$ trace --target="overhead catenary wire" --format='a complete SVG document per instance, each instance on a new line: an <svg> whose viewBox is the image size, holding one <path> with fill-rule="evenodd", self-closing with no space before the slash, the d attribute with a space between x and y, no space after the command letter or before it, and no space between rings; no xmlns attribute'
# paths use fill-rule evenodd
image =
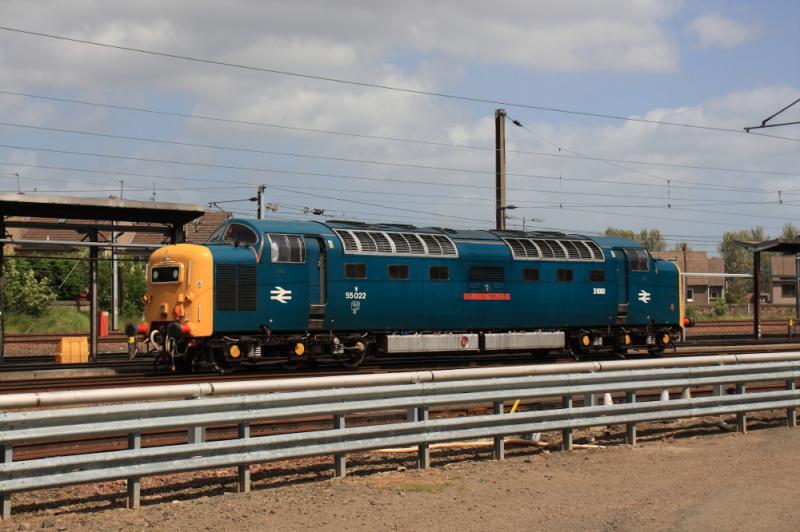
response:
<svg viewBox="0 0 800 532"><path fill-rule="evenodd" d="M224 190L232 188L251 188L257 182L233 181L226 178L202 178L157 174L150 174L112 170L102 170L62 166L22 163L11 161L0 161L0 165L53 170L115 176L127 176L149 178L156 180L183 180L187 181L216 183L224 181L232 184L225 186L193 188L197 190ZM557 191L526 187L509 187L508 190L530 192L534 192L538 194L559 194L577 196L618 198L659 199L658 195L629 194L621 194L579 191ZM770 201L696 200L698 204L715 205L742 205L753 204L770 205L776 202ZM386 191L371 191L360 189L349 189L345 190L340 187L327 189L336 190L365 194L386 194ZM429 198L431 194L391 191L392 195ZM47 177L27 175L26 179L66 183L70 181L57 180ZM131 186L130 191L143 191L151 192L154 187L139 187ZM432 182L425 182L421 184L436 186L450 186L450 183ZM154 189L161 191L174 191L179 189L160 186ZM672 197L677 201L691 201L695 198ZM765 194L773 194L773 191L763 189L758 192ZM15 177L17 173L3 172L10 177ZM318 190L325 190L325 187L306 187ZM474 186L473 188L493 188L488 186ZM481 197L463 198L481 200ZM293 188L304 188L294 184ZM495 201L485 200L493 205ZM112 192L117 189L107 189ZM785 202L788 206L793 203ZM464 186L462 183L455 186Z"/></svg>
<svg viewBox="0 0 800 532"><path fill-rule="evenodd" d="M716 126L667 121L561 108L495 99L395 86L379 83L351 80L314 74L303 73L274 68L257 66L191 56L187 55L108 43L7 26L0 26L0 30L19 34L111 49L190 62L266 73L278 75L395 92L400 93L495 105L571 115L657 125L737 134L754 135L796 142L800 142L800 139L761 133L748 133L739 129Z"/></svg>
<svg viewBox="0 0 800 532"><path fill-rule="evenodd" d="M194 114L140 107L104 103L80 99L74 99L0 89L0 95L14 96L124 111L150 114L241 125L281 129L305 133L322 134L385 141L442 147L496 152L496 147L471 145L467 144L390 136L372 135L363 133L304 127L273 123L252 121L205 115ZM605 157L558 153L558 154L509 148L505 152L542 157L556 157L560 159L599 160L626 164L643 165L684 169L707 170L732 173L795 176L800 176L800 171L787 171L764 169L747 169L680 163L673 163L665 161L646 161Z"/></svg>
<svg viewBox="0 0 800 532"><path fill-rule="evenodd" d="M187 166L201 167L275 174L279 173L310 176L371 181L392 182L455 187L468 188L495 188L485 186L460 183L434 182L416 179L400 179L388 177L357 176L341 174L265 168L226 164L205 163L194 161L188 161L110 154L34 146L30 146L7 144L0 144L1 148L36 151L101 158ZM750 187L742 187L699 185L673 185L672 188L695 190L730 191L735 191L765 193L774 193L774 190L761 189ZM598 184L618 184L623 185L664 188L662 184L640 183L627 181L605 180L578 178L573 177L565 180L577 182L584 182ZM558 181L560 177L554 176L531 174L506 174L521 177Z"/></svg>
<svg viewBox="0 0 800 532"><path fill-rule="evenodd" d="M226 151L230 151L305 159L313 159L340 162L347 162L383 166L486 175L494 175L493 171L487 170L394 162L323 155L272 150L234 146L230 146L134 136L120 135L110 133L50 127L0 121L0 126L79 135L122 140ZM670 180L636 169L631 169L610 161L587 157L587 159L606 164L626 171L641 174L665 182ZM506 172L507 176L558 180L562 181L561 177L521 173ZM710 187L714 190L720 189L718 185L695 185L692 181L682 180L673 180L682 183L689 184L693 187ZM560 148L559 145L536 134L526 127L521 126L532 135L544 140ZM608 179L595 179L594 182L632 184ZM564 148L564 151L579 155L583 155L578 152Z"/></svg>

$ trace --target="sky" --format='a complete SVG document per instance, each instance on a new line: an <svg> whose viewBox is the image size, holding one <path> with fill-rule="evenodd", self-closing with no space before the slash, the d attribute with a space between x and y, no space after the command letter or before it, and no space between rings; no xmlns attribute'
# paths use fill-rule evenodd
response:
<svg viewBox="0 0 800 532"><path fill-rule="evenodd" d="M680 241L713 253L723 232L760 226L776 237L785 223L800 223L800 124L743 132L800 97L800 4L795 1L649 0L506 1L500 6L476 0L382 2L309 0L302 2L172 0L125 2L92 0L42 1L3 0L0 11L0 191L68 195L201 203L251 217L256 209L249 199L263 183L272 218L319 219L309 209L326 209L323 218L406 223L435 227L490 228L494 226L494 115L501 106L522 128L507 120L507 179L508 227L598 234L608 228L659 228L671 245ZM13 31L18 30L167 54L181 59ZM800 121L800 103L772 121Z"/></svg>

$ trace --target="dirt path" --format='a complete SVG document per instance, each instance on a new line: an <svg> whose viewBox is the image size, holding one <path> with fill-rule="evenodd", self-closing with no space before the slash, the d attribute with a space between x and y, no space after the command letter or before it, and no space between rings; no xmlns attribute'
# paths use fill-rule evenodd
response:
<svg viewBox="0 0 800 532"><path fill-rule="evenodd" d="M144 480L144 508L133 512L120 507L124 490L120 483L91 488L95 495L83 491L59 492L59 507L46 505L47 493L15 495L16 517L0 525L0 531L51 528L57 530L309 530L542 530L797 530L800 519L800 508L797 504L797 478L800 471L800 429L769 428L742 435L726 433L709 434L703 429L683 431L684 438L655 437L634 448L622 445L567 453L513 448L504 462L488 461L486 451L433 452L434 467L429 471L406 470L411 458L360 455L351 461L360 463L346 480L328 480L330 459L307 464L302 473L279 464L254 473L256 491L248 495L232 493L232 471L208 472L178 484L172 479L168 489L160 488L157 479Z"/></svg>

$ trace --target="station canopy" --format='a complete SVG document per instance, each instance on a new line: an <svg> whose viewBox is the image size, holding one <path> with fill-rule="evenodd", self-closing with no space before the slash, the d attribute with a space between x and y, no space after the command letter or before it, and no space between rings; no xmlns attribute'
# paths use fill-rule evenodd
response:
<svg viewBox="0 0 800 532"><path fill-rule="evenodd" d="M74 197L9 194L0 194L0 216L7 217L11 216L68 219L140 222L159 223L181 226L201 216L205 212L201 205L132 200L113 198L80 198Z"/></svg>
<svg viewBox="0 0 800 532"><path fill-rule="evenodd" d="M746 241L737 241L734 243L738 246L754 253L769 252L792 254L800 253L800 239L775 239L758 242Z"/></svg>

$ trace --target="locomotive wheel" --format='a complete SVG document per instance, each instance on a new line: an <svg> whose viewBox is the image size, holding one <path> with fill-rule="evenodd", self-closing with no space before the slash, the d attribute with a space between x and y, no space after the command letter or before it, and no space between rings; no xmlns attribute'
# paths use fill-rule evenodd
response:
<svg viewBox="0 0 800 532"><path fill-rule="evenodd" d="M359 367L364 361L366 357L366 350L363 350L359 352L358 351L348 354L345 358L341 359L340 363L345 367L349 369L355 369Z"/></svg>
<svg viewBox="0 0 800 532"><path fill-rule="evenodd" d="M184 356L175 359L176 370L181 373L188 374L194 373L194 358L187 352Z"/></svg>
<svg viewBox="0 0 800 532"><path fill-rule="evenodd" d="M612 350L614 354L621 358L626 358L628 352L628 348L626 347L616 347Z"/></svg>

